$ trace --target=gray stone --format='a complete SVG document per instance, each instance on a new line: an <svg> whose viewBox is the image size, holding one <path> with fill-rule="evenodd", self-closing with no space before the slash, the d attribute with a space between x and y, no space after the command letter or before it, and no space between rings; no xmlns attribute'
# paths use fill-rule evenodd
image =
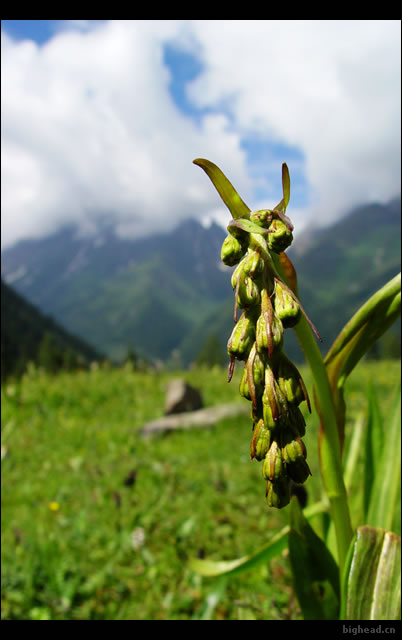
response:
<svg viewBox="0 0 402 640"><path fill-rule="evenodd" d="M189 411L200 410L203 406L202 397L200 391L187 383L183 379L177 378L170 381L167 385L165 407L165 415L175 414Z"/></svg>

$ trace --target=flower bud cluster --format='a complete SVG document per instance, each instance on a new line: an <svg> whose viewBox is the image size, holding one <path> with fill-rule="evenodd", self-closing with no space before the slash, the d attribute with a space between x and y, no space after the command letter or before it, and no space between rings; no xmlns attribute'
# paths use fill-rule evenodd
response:
<svg viewBox="0 0 402 640"><path fill-rule="evenodd" d="M231 229L222 246L222 259L226 265L237 266L232 275L231 283L235 293L235 316L239 307L242 311L229 339L227 349L230 357L229 380L232 376L236 359L245 362L240 384L240 394L252 403L251 416L253 424L253 434L250 447L251 458L262 461L262 473L266 483L266 498L269 506L282 508L290 502L290 481L303 484L311 473L306 460L306 449L302 440L305 433L305 421L299 406L304 400L311 409L307 392L299 371L283 352L283 336L286 328L295 326L300 317L301 309L291 292L274 274L268 262L269 252L280 253L289 246L292 240L292 233L281 217L276 216L274 211L264 210L250 213L250 221L264 228L263 245L252 241L253 235L239 229Z"/></svg>

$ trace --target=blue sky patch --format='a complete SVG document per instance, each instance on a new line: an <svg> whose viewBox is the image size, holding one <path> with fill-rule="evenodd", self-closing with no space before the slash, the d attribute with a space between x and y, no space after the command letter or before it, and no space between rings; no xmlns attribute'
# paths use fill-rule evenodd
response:
<svg viewBox="0 0 402 640"><path fill-rule="evenodd" d="M55 32L55 28L53 23L58 21L46 20L2 20L1 22L3 30L14 39L19 40L29 39L34 41L39 45L43 44L53 36Z"/></svg>
<svg viewBox="0 0 402 640"><path fill-rule="evenodd" d="M242 140L241 145L247 155L247 163L250 174L257 182L254 192L254 196L256 200L268 198L267 207L275 206L278 202L271 202L271 196L282 192L281 173L280 168L283 162L287 162L291 178L291 204L301 208L308 204L308 190L304 175L304 155L298 147L272 141L253 135Z"/></svg>

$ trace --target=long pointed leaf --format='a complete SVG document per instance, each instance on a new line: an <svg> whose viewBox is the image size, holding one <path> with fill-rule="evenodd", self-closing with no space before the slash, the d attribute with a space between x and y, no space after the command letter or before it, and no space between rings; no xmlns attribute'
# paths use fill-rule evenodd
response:
<svg viewBox="0 0 402 640"><path fill-rule="evenodd" d="M209 577L231 574L232 575L247 571L262 563L266 563L281 553L287 547L287 536L290 530L289 526L286 526L257 552L231 561L214 561L207 559L202 559L194 558L190 560L189 565L190 569L199 574L204 576ZM305 509L305 517L309 518L324 512L329 508L325 503L316 503Z"/></svg>
<svg viewBox="0 0 402 640"><path fill-rule="evenodd" d="M339 614L340 596L339 573L337 565L331 554L322 539L318 537L304 516L297 500L292 498L290 510L290 530L288 538L290 563L292 568L293 583L299 603L303 612L304 619L337 619Z"/></svg>
<svg viewBox="0 0 402 640"><path fill-rule="evenodd" d="M244 202L230 182L217 165L206 159L198 158L192 161L193 163L201 167L209 177L234 219L243 218L249 218L250 209Z"/></svg>
<svg viewBox="0 0 402 640"><path fill-rule="evenodd" d="M394 533L366 525L358 528L356 535L351 544L343 578L341 620L400 620L401 594L401 571L400 567L401 553L401 538Z"/></svg>
<svg viewBox="0 0 402 640"><path fill-rule="evenodd" d="M341 331L325 357L325 362L327 366L344 350L359 331L368 325L372 325L372 330L374 341L378 339L385 331L396 319L400 313L401 274L399 273L383 287L379 290L358 310ZM388 319L388 324L384 327L384 319ZM344 358L349 355L346 351Z"/></svg>
<svg viewBox="0 0 402 640"><path fill-rule="evenodd" d="M340 441L343 444L345 416L345 406L343 396L344 386L347 378L360 360L395 321L400 316L401 300L401 274L398 274L367 301L354 315L344 327L333 344L324 360L332 390Z"/></svg>

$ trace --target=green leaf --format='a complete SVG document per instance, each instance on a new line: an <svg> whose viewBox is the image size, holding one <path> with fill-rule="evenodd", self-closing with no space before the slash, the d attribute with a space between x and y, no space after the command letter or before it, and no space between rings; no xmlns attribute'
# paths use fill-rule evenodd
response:
<svg viewBox="0 0 402 640"><path fill-rule="evenodd" d="M314 531L304 516L297 500L293 498L291 502L290 513L290 530L288 538L289 554L293 577L293 583L298 600L303 612L304 619L338 619L340 599L339 590L339 572L336 562L323 541Z"/></svg>
<svg viewBox="0 0 402 640"><path fill-rule="evenodd" d="M270 230L262 227L248 220L243 218L235 220L231 220L228 226L228 231L230 227L236 227L241 229L249 233L254 233L263 235L270 233Z"/></svg>
<svg viewBox="0 0 402 640"><path fill-rule="evenodd" d="M401 305L401 274L399 273L371 297L352 317L339 334L324 360L333 395L340 440L343 443L343 435L345 418L344 387L347 378L360 360L371 348L374 344L399 317Z"/></svg>
<svg viewBox="0 0 402 640"><path fill-rule="evenodd" d="M190 569L199 574L208 577L224 575L232 575L241 573L251 569L263 563L267 563L273 558L280 554L287 547L287 536L290 530L289 526L286 526L265 545L255 553L229 561L216 561L194 558L190 560L189 565ZM326 504L318 502L305 509L305 516L309 518L321 513L325 512L328 508Z"/></svg>
<svg viewBox="0 0 402 640"><path fill-rule="evenodd" d="M387 420L384 443L381 451L377 452L378 460L370 501L367 518L367 524L388 530L392 528L395 511L400 499L401 463L401 386L400 381L395 394L394 402Z"/></svg>
<svg viewBox="0 0 402 640"><path fill-rule="evenodd" d="M244 218L249 218L250 209L244 202L230 182L219 168L209 160L201 158L198 158L192 161L204 170L214 185L220 196L232 215L233 219Z"/></svg>
<svg viewBox="0 0 402 640"><path fill-rule="evenodd" d="M401 274L399 273L371 297L352 317L339 334L325 358L327 369L331 370L335 364L338 372L338 378L344 378L348 376L361 358L394 322L400 314L401 298Z"/></svg>
<svg viewBox="0 0 402 640"><path fill-rule="evenodd" d="M256 553L241 557L231 561L213 561L206 559L201 560L196 558L191 559L189 565L192 570L201 575L209 577L232 574L230 575L234 575L251 569L263 562L267 562L279 554L286 548L287 544L286 536L289 531L289 527L284 527L279 534L275 536L271 541Z"/></svg>
<svg viewBox="0 0 402 640"><path fill-rule="evenodd" d="M364 523L376 525L376 523L368 521L367 517L370 501L383 448L384 435L382 423L382 419L375 390L370 380L367 394L368 398L368 410L366 432L366 437L364 451L364 470L363 481L364 497L363 501L364 507ZM392 522L390 526L384 528L391 528Z"/></svg>
<svg viewBox="0 0 402 640"><path fill-rule="evenodd" d="M401 572L400 568L401 554L401 544L400 537L389 531L366 525L357 529L356 535L351 544L343 578L341 619L348 620L400 620L401 594Z"/></svg>

